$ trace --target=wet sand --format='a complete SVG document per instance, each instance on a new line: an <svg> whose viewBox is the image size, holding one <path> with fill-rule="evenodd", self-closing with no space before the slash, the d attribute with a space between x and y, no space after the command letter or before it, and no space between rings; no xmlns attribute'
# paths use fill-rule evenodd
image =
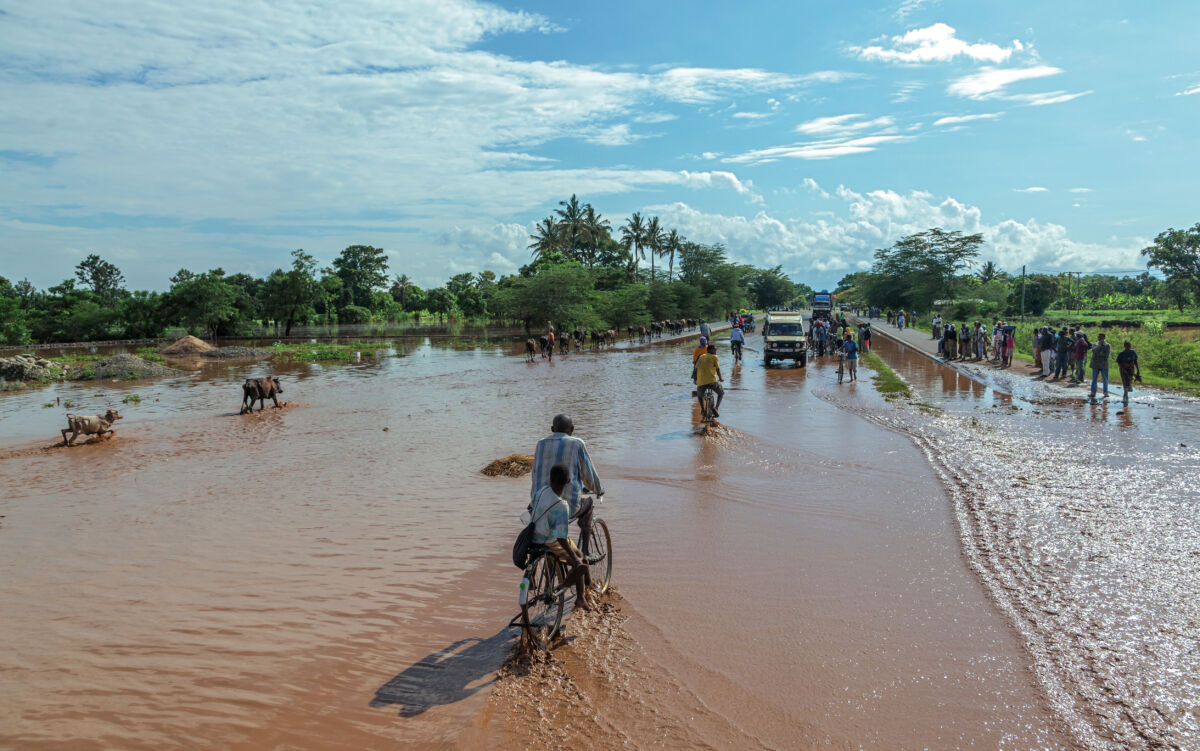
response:
<svg viewBox="0 0 1200 751"><path fill-rule="evenodd" d="M144 402L126 408L117 440L70 450L43 451L62 416L39 408L47 393L10 395L1 400L0 493L0 625L12 648L0 657L0 745L28 748L460 748L541 746L546 731L589 747L834 748L1074 747L1081 744L1028 647L1028 635L1003 607L964 546L955 504L925 451L866 382L839 388L828 364L767 369L750 359L727 376L721 431L695 435L696 412L687 391L687 344L583 354L527 365L502 348L460 350L425 344L400 357L332 367L301 365L282 370L289 409L238 418L239 380L264 368L225 363L156 385L62 387L89 412L134 389ZM527 480L482 477L477 470L494 458L530 449L556 411L572 413L610 491L602 512L613 530L618 595L591 625L573 617L549 675L506 676L490 691L510 642L503 626L515 611L517 572L506 559L528 491ZM589 721L565 718L562 701L585 696ZM989 390L966 397L992 403Z"/></svg>

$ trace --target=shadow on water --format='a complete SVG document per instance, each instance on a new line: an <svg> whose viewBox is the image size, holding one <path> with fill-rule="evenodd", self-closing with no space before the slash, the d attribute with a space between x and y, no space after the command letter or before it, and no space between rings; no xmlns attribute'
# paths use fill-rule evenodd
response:
<svg viewBox="0 0 1200 751"><path fill-rule="evenodd" d="M486 639L472 638L459 640L442 649L433 652L399 673L378 689L370 703L371 707L400 706L399 717L415 717L436 706L449 705L468 698L489 687L494 680L489 676L501 665L511 639L510 631L505 629Z"/></svg>

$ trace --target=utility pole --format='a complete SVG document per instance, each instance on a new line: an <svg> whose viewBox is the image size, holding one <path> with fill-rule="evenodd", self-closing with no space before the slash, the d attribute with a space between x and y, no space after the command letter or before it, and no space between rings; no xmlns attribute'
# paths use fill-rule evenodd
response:
<svg viewBox="0 0 1200 751"><path fill-rule="evenodd" d="M1026 266L1022 265L1021 308L1021 320L1025 321L1025 305L1026 283Z"/></svg>

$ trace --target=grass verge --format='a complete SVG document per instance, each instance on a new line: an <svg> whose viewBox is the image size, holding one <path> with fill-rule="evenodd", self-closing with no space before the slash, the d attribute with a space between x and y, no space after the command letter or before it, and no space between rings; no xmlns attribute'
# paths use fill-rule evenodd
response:
<svg viewBox="0 0 1200 751"><path fill-rule="evenodd" d="M903 398L909 398L913 395L910 386L902 379L876 354L872 352L867 352L862 355L862 362L873 371L872 381L878 391L887 399Z"/></svg>
<svg viewBox="0 0 1200 751"><path fill-rule="evenodd" d="M376 358L386 351L388 347L370 342L352 342L344 344L324 343L286 343L276 342L270 349L279 360L289 360L299 362L346 362L364 358Z"/></svg>

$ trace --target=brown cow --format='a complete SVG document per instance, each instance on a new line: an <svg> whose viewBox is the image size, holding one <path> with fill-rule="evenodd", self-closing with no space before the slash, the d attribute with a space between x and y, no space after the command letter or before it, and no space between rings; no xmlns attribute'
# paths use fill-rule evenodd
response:
<svg viewBox="0 0 1200 751"><path fill-rule="evenodd" d="M72 446L79 434L96 435L102 439L107 432L112 437L115 433L111 426L117 420L123 418L116 409L108 409L104 415L84 416L79 416L67 414L69 428L61 430L65 446ZM67 432L71 433L69 438Z"/></svg>
<svg viewBox="0 0 1200 751"><path fill-rule="evenodd" d="M265 398L271 398L276 409L281 407L277 398L277 394L282 394L283 390L278 377L270 377L268 378L246 379L243 385L243 402L240 414L245 414L253 411L253 405L256 400L260 403L260 413L265 407Z"/></svg>
<svg viewBox="0 0 1200 751"><path fill-rule="evenodd" d="M525 346L526 362L534 362L538 346L537 342L532 338L526 339Z"/></svg>

